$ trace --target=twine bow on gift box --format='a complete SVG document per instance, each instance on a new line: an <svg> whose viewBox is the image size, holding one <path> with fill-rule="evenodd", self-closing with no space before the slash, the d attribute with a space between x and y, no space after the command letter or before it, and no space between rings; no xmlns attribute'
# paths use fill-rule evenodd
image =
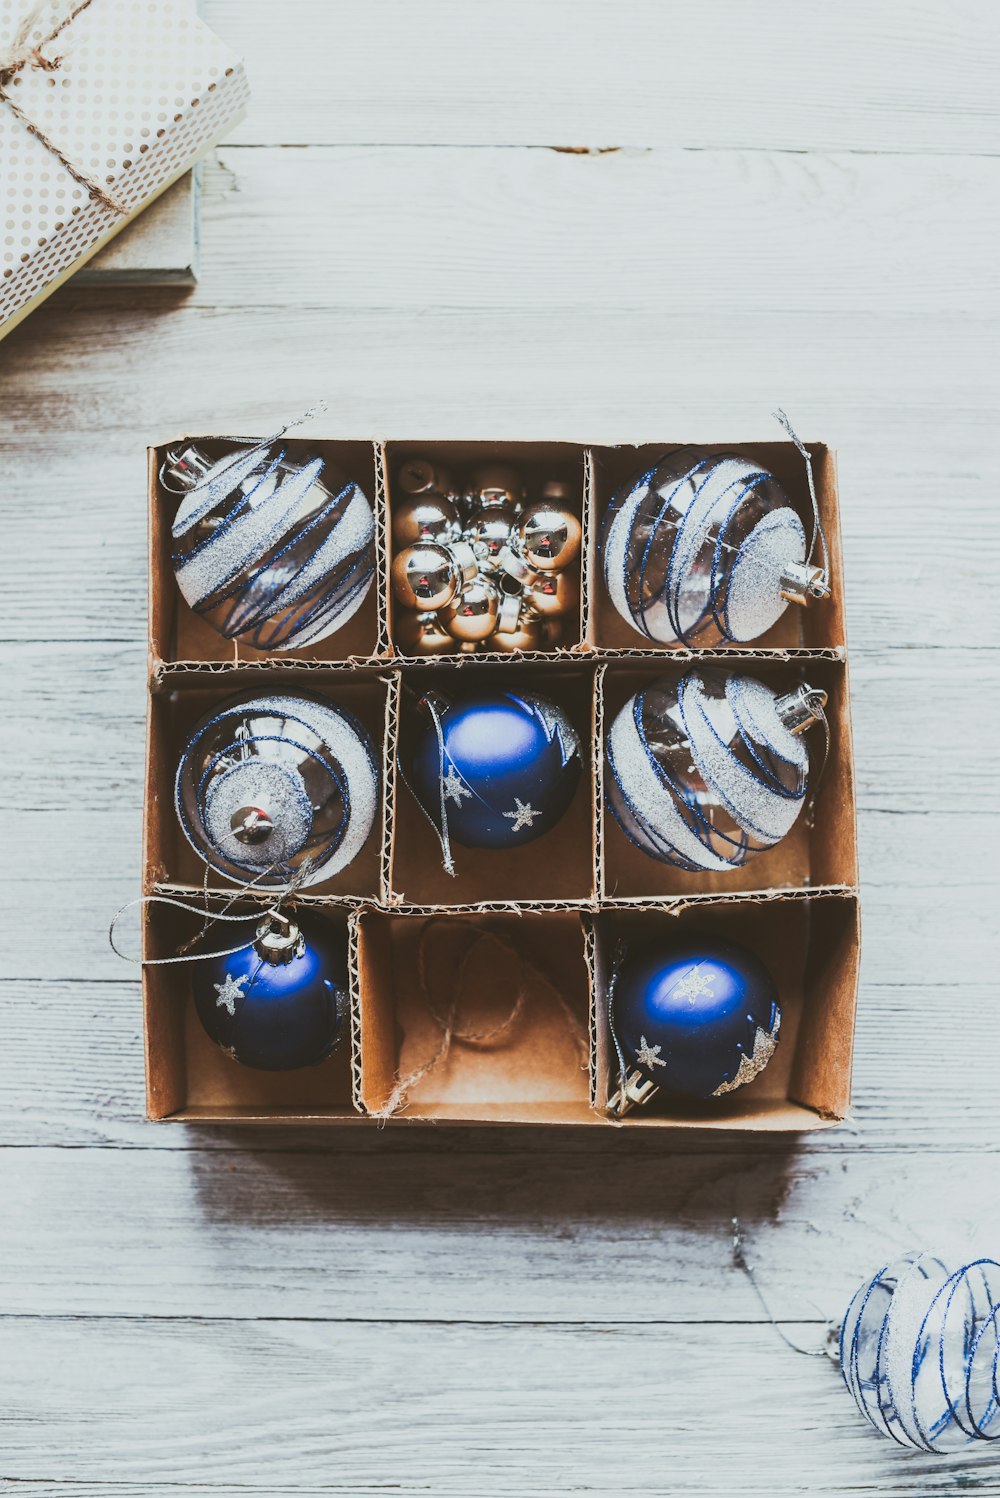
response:
<svg viewBox="0 0 1000 1498"><path fill-rule="evenodd" d="M10 46L0 50L0 99L25 126L60 163L72 177L90 196L118 215L126 215L129 211L120 200L73 162L21 108L12 97L11 86L25 68L37 68L49 73L58 71L64 57L46 58L41 49L52 43L93 1L79 0L38 40L33 39L44 12L51 9L52 0L42 0L28 11Z"/></svg>

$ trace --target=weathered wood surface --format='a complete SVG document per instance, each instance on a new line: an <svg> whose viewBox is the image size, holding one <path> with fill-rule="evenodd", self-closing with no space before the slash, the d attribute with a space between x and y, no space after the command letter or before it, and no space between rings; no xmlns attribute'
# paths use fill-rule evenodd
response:
<svg viewBox="0 0 1000 1498"><path fill-rule="evenodd" d="M987 0L890 6L569 1L339 5L208 0L207 19L247 52L256 92L251 115L206 171L202 282L192 294L62 292L0 347L0 485L5 561L0 608L0 875L5 957L0 993L0 1490L63 1498L279 1493L606 1494L1000 1494L1000 1460L983 1451L945 1461L907 1457L864 1430L829 1364L785 1349L732 1261L729 1219L739 1213L773 1309L811 1346L861 1277L898 1250L924 1242L952 1253L1000 1250L997 930L998 544L996 475L999 14ZM585 440L773 437L772 405L840 450L858 775L865 937L852 1124L799 1141L472 1130L240 1130L143 1124L138 982L106 947L107 918L137 887L144 695L145 443L181 429L262 428L326 397L325 427L349 435L567 436ZM625 146L600 156L531 148Z"/></svg>

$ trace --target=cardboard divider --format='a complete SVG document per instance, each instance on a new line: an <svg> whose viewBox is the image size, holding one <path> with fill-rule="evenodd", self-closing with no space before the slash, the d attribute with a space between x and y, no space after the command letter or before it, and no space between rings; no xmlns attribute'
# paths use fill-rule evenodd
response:
<svg viewBox="0 0 1000 1498"><path fill-rule="evenodd" d="M454 1004L455 1037L439 1062L413 1083L398 1116L407 1119L509 1122L600 1123L591 1109L588 1059L589 984L581 917L572 911L477 915L450 913L430 917L363 910L353 918L357 934L355 989L360 1038L359 1106L378 1115L391 1097L396 1080L422 1071L442 1047L442 1021Z"/></svg>
<svg viewBox="0 0 1000 1498"><path fill-rule="evenodd" d="M540 902L587 904L595 898L597 872L594 863L593 820L595 815L592 753L594 725L593 668L588 665L556 669L525 663L503 662L457 676L453 668L416 672L403 668L400 704L399 763L390 871L391 903L424 906L530 905ZM420 731L431 731L419 712L419 697L431 690L455 701L489 692L531 692L548 699L566 712L579 735L583 765L578 786L569 808L555 826L536 840L511 849L464 848L451 837L456 877L445 872L438 837L405 781Z"/></svg>
<svg viewBox="0 0 1000 1498"><path fill-rule="evenodd" d="M232 451L232 441L212 437L184 436L150 449L148 471L149 503L150 575L149 640L151 656L166 663L193 661L240 663L352 661L375 659L385 651L382 593L384 588L384 560L381 547L376 546L376 572L362 604L342 628L319 642L286 652L268 653L239 640L227 640L189 607L179 591L173 573L171 527L179 500L161 485L158 475L168 449L181 444L193 444L215 459ZM385 514L379 446L369 441L336 441L287 435L280 440L293 461L305 462L318 454L325 460L322 480L331 488L338 480L354 479L373 506L378 539L378 516Z"/></svg>
<svg viewBox="0 0 1000 1498"><path fill-rule="evenodd" d="M826 713L830 728L830 752L818 782L818 793L811 812L808 803L788 834L775 846L750 858L742 867L720 872L689 872L649 857L627 837L612 814L604 812L601 900L646 902L709 893L726 894L828 885L854 885L857 881L857 850L849 693L846 662L822 658L776 663L772 658L749 652L679 663L669 658L614 662L603 668L603 729L600 749L602 774L608 776L603 746L613 721L634 693L663 676L676 680L688 669L710 667L755 677L777 690L789 690L803 680L828 692ZM823 731L820 724L807 731L813 778L822 762Z"/></svg>
<svg viewBox="0 0 1000 1498"><path fill-rule="evenodd" d="M236 1063L211 1040L198 1019L191 994L192 963L146 967L144 971L144 1013L147 1044L147 1117L156 1120L264 1121L356 1118L352 1097L350 1017L335 1052L320 1065L282 1072L259 1071ZM160 904L147 905L143 955L159 959L175 956L200 929L200 917ZM205 951L225 950L233 941L233 925L214 926L204 944ZM315 910L311 913L340 930L347 945L347 912L337 909ZM253 905L230 907L226 914L253 913Z"/></svg>
<svg viewBox="0 0 1000 1498"><path fill-rule="evenodd" d="M563 479L573 484L575 513L584 521L587 484L586 452L581 445L561 442L419 442L394 441L386 444L388 514L387 523L389 562L396 551L392 538L392 509L402 499L396 483L400 466L410 458L423 458L451 473L459 491L466 488L475 469L499 462L516 468L525 478L528 502L540 497L543 484L550 479ZM456 642L455 651L431 657L409 655L397 638L393 622L400 608L387 581L385 599L390 652L404 662L437 666L443 663L466 664L470 659ZM540 650L513 653L517 660L557 659L580 649L583 638L581 607L565 617L559 642ZM474 659L510 662L512 653L486 648L476 652ZM570 568L581 578L584 549Z"/></svg>
<svg viewBox="0 0 1000 1498"><path fill-rule="evenodd" d="M785 1131L813 1130L846 1117L849 1106L858 969L859 915L856 893L849 891L801 895L707 899L667 911L651 909L605 912L592 918L591 972L595 1026L594 1065L596 1107L603 1108L618 1084L618 1062L608 1027L607 1006L609 980L619 943L626 953L662 943L665 950L701 932L745 946L765 964L775 981L782 1012L780 1041L775 1055L759 1077L730 1094L701 1102L660 1092L646 1104L635 1108L616 1124L624 1129L664 1127Z"/></svg>
<svg viewBox="0 0 1000 1498"><path fill-rule="evenodd" d="M639 632L617 612L609 596L602 572L600 553L602 527L611 500L682 442L594 448L591 532L588 565L591 606L586 642L601 652L668 653L682 647L659 644ZM802 607L791 603L770 631L748 646L723 641L713 648L732 651L841 648L846 644L842 556L834 454L824 444L806 443L812 459L820 516L829 549L831 598ZM813 519L804 460L790 440L759 443L698 443L699 448L737 454L758 462L776 476L803 524L807 538L812 535Z"/></svg>
<svg viewBox="0 0 1000 1498"><path fill-rule="evenodd" d="M368 673L331 675L329 682L314 674L306 682L290 680L283 673L254 672L248 682L246 675L236 672L208 679L175 673L168 690L154 691L150 695L145 812L145 889L170 885L201 890L205 877L205 864L186 839L179 824L174 803L174 785L179 761L187 740L201 719L231 700L276 691L317 696L349 711L368 733L377 763L383 763L382 792L372 831L358 856L335 877L307 887L310 894L376 901L384 896L386 824L384 771L387 754L387 736L393 728L395 677ZM210 871L210 888L233 889L224 875Z"/></svg>

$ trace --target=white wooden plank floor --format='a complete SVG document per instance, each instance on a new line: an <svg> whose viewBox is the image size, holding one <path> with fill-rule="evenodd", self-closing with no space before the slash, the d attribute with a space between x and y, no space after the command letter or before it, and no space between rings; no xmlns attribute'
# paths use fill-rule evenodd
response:
<svg viewBox="0 0 1000 1498"><path fill-rule="evenodd" d="M3 963L0 1002L0 1490L36 1495L439 1494L552 1498L569 1492L723 1495L1000 1493L1000 1460L987 1450L948 1460L906 1456L862 1427L832 1365L785 1349L731 1259L727 1224L739 1212L773 1306L799 1341L816 1342L863 1275L912 1244L1000 1254L997 960L998 438L1000 15L993 0L805 6L795 0L475 0L206 1L207 19L247 54L256 96L250 116L207 166L202 281L192 294L62 292L0 347L0 486L5 564L0 602ZM138 985L106 949L107 916L137 888L144 673L144 444L182 427L261 428L324 397L343 435L773 438L768 411L783 402L801 431L840 448L859 781L865 937L853 1123L806 1141L550 1136L542 1130L323 1133L153 1127L143 1123Z"/></svg>

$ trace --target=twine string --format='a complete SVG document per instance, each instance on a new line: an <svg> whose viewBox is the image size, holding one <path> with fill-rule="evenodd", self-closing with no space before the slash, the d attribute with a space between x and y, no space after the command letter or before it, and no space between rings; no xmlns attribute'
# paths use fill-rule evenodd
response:
<svg viewBox="0 0 1000 1498"><path fill-rule="evenodd" d="M464 933L460 958L456 964L453 956L450 963L455 975L444 1006L434 1001L428 973L428 951L431 933L436 927L451 925L447 917L435 917L425 923L418 943L416 964L418 989L421 1002L439 1030L439 1039L432 1054L405 1074L398 1075L386 1101L377 1109L372 1110L373 1116L384 1121L404 1107L413 1088L445 1062L455 1043L485 1049L506 1039L522 1018L527 1002L529 979L544 987L554 996L567 1024L584 1066L587 1062L587 1045L580 1022L557 985L510 942L493 929L478 927ZM459 1022L459 1014L467 989L466 978L473 958L484 942L493 944L515 962L518 976L514 999L507 1013L496 1023L482 1029L464 1027Z"/></svg>
<svg viewBox="0 0 1000 1498"><path fill-rule="evenodd" d="M30 66L50 73L58 71L64 60L63 56L47 59L40 50L49 45L91 4L93 0L80 0L37 42L32 42L31 37L48 5L46 0L41 0L28 11L8 50L0 55L0 98L25 127L59 162L74 180L94 198L120 217L128 214L128 209L114 194L90 176L64 153L37 123L14 101L10 89L21 72Z"/></svg>
<svg viewBox="0 0 1000 1498"><path fill-rule="evenodd" d="M838 1355L832 1348L831 1334L835 1329L832 1323L828 1325L826 1339L822 1347L810 1348L803 1347L792 1340L785 1332L774 1315L757 1279L754 1267L749 1260L739 1218L735 1215L732 1219L732 1249L734 1265L745 1273L765 1314L773 1329L790 1350L805 1356L833 1358L836 1362Z"/></svg>

